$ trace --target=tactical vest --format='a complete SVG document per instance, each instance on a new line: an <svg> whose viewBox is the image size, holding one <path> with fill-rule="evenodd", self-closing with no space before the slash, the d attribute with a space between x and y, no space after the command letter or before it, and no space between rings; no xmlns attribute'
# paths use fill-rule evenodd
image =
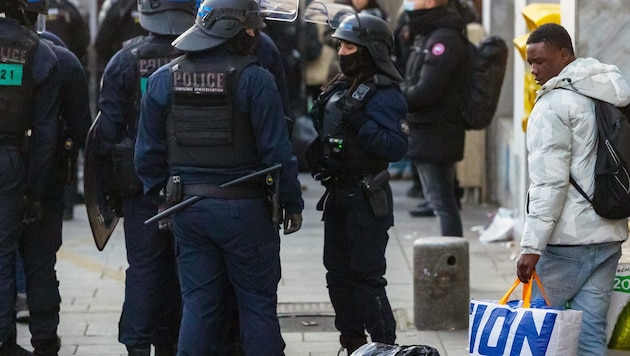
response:
<svg viewBox="0 0 630 356"><path fill-rule="evenodd" d="M242 70L249 65L256 62L254 58L245 56L197 57L193 59L188 56L183 56L171 62L170 67L172 83L172 106L170 115L167 119L168 145L168 159L171 165L208 168L232 168L253 165L259 161L251 119L249 114L239 112L234 107L237 83Z"/></svg>
<svg viewBox="0 0 630 356"><path fill-rule="evenodd" d="M7 31L3 29L0 34L0 133L21 138L30 126L34 86L34 80L32 76L34 56L39 44L39 38L35 33L24 28L15 26L15 31Z"/></svg>
<svg viewBox="0 0 630 356"><path fill-rule="evenodd" d="M321 116L321 122L318 130L322 145L322 169L334 175L342 175L361 176L367 174L375 174L388 168L388 161L368 153L361 148L358 137L358 130L350 125L350 116L355 115L365 115L364 107L378 88L372 79L369 79L355 88L351 94L348 89L341 86L333 86L328 93L324 93L321 97L325 102Z"/></svg>
<svg viewBox="0 0 630 356"><path fill-rule="evenodd" d="M143 36L139 36L125 42L122 47L129 52L135 62L129 63L135 70L136 78L130 78L134 81L133 98L127 102L129 106L125 111L126 134L113 146L111 164L111 174L104 180L108 191L120 193L127 196L134 196L142 191L142 184L135 172L134 157L134 146L139 118L141 99L146 90L146 84L148 77L163 65L167 64L182 53L167 42L156 43L148 40Z"/></svg>
<svg viewBox="0 0 630 356"><path fill-rule="evenodd" d="M129 40L124 43L123 48L128 50L135 60L134 66L137 70L138 77L136 79L134 94L134 100L130 101L131 106L127 111L127 129L130 137L135 140L139 116L141 99L146 91L148 77L156 71L160 67L169 63L177 57L182 55L182 52L178 50L167 42L158 43L149 41L143 35Z"/></svg>

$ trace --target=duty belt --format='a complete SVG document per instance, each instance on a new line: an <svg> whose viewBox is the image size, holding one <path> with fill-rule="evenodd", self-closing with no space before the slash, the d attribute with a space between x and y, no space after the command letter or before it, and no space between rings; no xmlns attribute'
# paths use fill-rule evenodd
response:
<svg viewBox="0 0 630 356"><path fill-rule="evenodd" d="M331 176L327 180L322 180L322 184L329 189L344 189L354 187L359 187L362 177L358 176L348 176L344 175L342 176Z"/></svg>
<svg viewBox="0 0 630 356"><path fill-rule="evenodd" d="M200 196L209 198L224 199L249 199L262 198L266 196L263 187L246 186L234 187L219 187L218 185L204 184L194 184L188 185L184 184L183 189L183 196Z"/></svg>

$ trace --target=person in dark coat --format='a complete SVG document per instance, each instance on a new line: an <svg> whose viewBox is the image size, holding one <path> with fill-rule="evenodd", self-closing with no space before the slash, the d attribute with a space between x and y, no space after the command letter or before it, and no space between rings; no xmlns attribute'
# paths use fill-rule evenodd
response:
<svg viewBox="0 0 630 356"><path fill-rule="evenodd" d="M449 11L447 7L448 0L406 1L404 5L408 19L409 30L414 39L413 49L407 62L403 91L409 106L408 120L410 131L408 157L413 160L418 170L425 197L438 217L441 236L463 236L462 226L455 186L455 164L463 159L464 153L465 130L460 108L460 98L465 90L465 80L467 67L465 39L463 33L465 22L456 12Z"/></svg>

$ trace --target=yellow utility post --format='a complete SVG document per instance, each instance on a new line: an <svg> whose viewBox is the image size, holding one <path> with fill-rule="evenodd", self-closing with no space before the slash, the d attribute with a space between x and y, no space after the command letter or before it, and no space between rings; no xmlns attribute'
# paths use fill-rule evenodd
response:
<svg viewBox="0 0 630 356"><path fill-rule="evenodd" d="M560 24L560 4L533 3L526 6L521 12L526 22L529 33L541 25L547 23L553 23ZM526 131L528 118L533 106L536 95L536 91L540 88L536 82L534 76L527 70L524 80L524 114L522 120L522 128L524 133ZM530 33L514 38L513 43L518 50L523 60L526 61L526 41Z"/></svg>

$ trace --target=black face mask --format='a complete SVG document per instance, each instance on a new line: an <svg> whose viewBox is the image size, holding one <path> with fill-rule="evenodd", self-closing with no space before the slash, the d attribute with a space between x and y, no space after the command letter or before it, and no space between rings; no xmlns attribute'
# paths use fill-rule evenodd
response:
<svg viewBox="0 0 630 356"><path fill-rule="evenodd" d="M363 48L358 50L358 51L352 54L348 55L343 55L339 57L340 65L341 70L344 75L350 78L356 77L367 72L372 70L372 63L369 55L364 54Z"/></svg>
<svg viewBox="0 0 630 356"><path fill-rule="evenodd" d="M255 36L251 36L245 32L247 31L242 30L236 37L235 45L235 49L237 53L242 54L252 54L259 43L259 35L258 31L255 31Z"/></svg>

